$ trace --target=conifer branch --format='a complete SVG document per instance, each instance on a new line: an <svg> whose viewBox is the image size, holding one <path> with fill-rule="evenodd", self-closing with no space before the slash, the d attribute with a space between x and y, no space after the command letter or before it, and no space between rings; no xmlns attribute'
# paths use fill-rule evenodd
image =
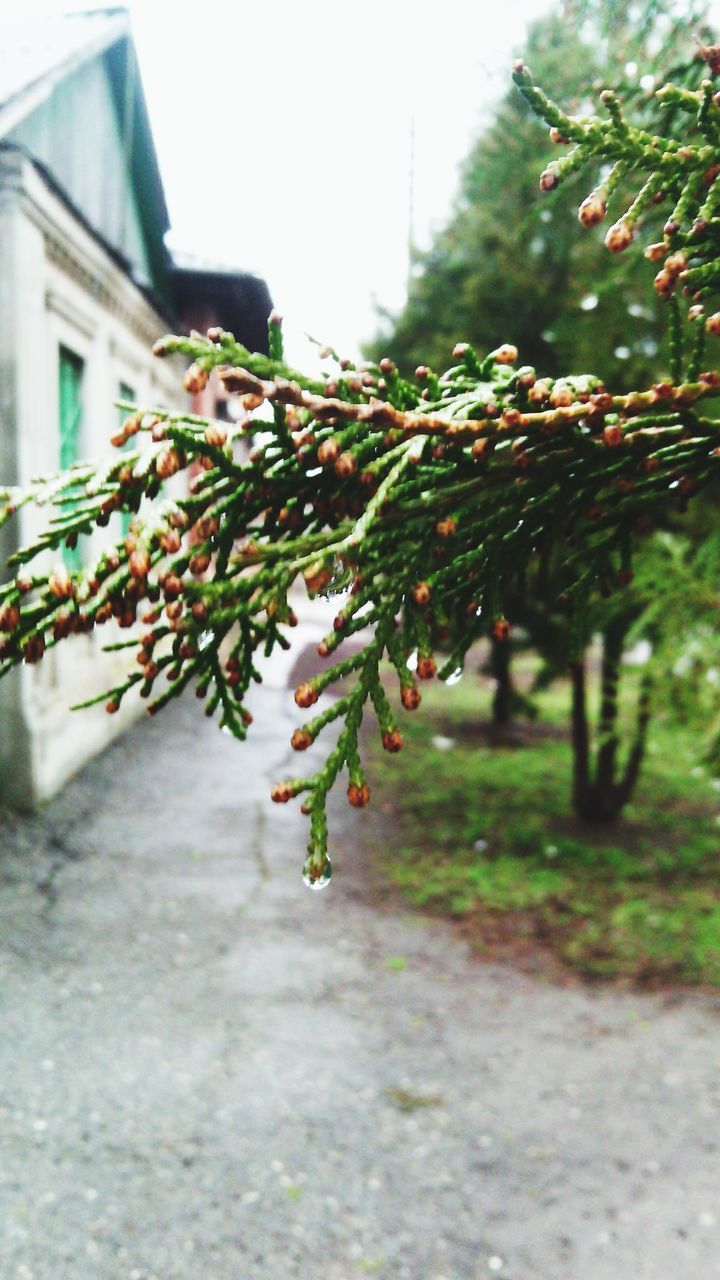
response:
<svg viewBox="0 0 720 1280"><path fill-rule="evenodd" d="M40 660L48 647L113 621L132 636L106 647L135 651L126 677L106 695L107 711L113 714L136 685L154 714L190 685L227 730L243 740L252 721L244 700L260 674L258 655L290 647L298 589L339 602L332 628L317 649L326 664L294 692L298 707L309 711L334 683L346 682L343 692L292 733L292 747L302 753L333 723L341 726L324 764L316 773L278 783L272 797L280 803L301 795L311 828L304 877L315 888L329 879L325 798L342 770L347 770L349 804L361 808L369 799L358 742L361 722L372 710L386 751L403 747L389 692L396 681L403 710L418 708L421 682L437 675L437 651L444 650L443 678L461 666L473 641L490 634L499 645L507 641L506 601L512 587L536 572L561 583L571 653L581 647L589 599L626 586L632 576L632 550L646 530L661 526L720 471L720 417L711 416L720 374L703 366L705 336L720 333L720 313L706 315L705 299L720 282L720 180L715 164L720 108L707 80L695 94L667 86L656 95L659 105L675 104L689 121L687 146L632 125L615 94L602 95L606 116L573 120L551 102L520 63L514 79L531 106L573 150L545 170L540 183L548 191L585 164L602 160L612 167L579 208L580 221L594 227L630 179L637 192L605 239L613 253L625 249L661 198L672 202L672 215L647 257L664 262L654 287L672 306L667 372L651 387L614 395L592 374L546 379L519 361L510 343L484 355L466 344L455 346L450 367L440 373L419 365L413 379L403 379L390 358L359 367L340 359L323 378L307 378L284 361L280 318L270 316L270 356L251 353L222 329L160 339L155 354L182 353L190 362L184 386L197 392L215 369L238 411L232 426L190 413L132 407L111 443L122 452L99 466L85 463L0 494L0 526L30 502L52 513L43 532L11 557L15 575L0 588L0 673ZM62 563L63 548L108 523L116 511L131 516L129 532L84 569L69 571ZM359 652L334 658L349 636L364 637ZM187 477L185 491L165 486L181 472Z"/></svg>

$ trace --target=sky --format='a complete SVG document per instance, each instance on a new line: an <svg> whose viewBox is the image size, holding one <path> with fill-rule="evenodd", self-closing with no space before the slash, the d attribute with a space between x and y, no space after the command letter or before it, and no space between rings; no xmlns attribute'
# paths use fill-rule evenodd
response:
<svg viewBox="0 0 720 1280"><path fill-rule="evenodd" d="M449 216L457 187L459 165L496 99L507 90L513 59L522 54L526 24L550 8L550 0L511 0L506 4L464 0L358 0L351 4L336 0L225 0L224 4L181 0L129 0L134 36L172 224L170 246L199 258L255 272L267 280L276 306L285 316L291 356L298 360L305 351L301 334L309 333L353 358L378 329L377 307L400 309L407 285L409 239L422 249ZM101 1L0 0L0 11L38 14L102 6Z"/></svg>

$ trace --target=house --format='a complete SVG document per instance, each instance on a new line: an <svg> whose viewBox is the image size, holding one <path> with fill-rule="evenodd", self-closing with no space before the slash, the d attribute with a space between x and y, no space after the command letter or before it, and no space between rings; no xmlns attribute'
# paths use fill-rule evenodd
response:
<svg viewBox="0 0 720 1280"><path fill-rule="evenodd" d="M174 262L164 242L169 220L126 11L114 8L39 20L0 20L0 483L19 484L83 457L105 456L120 413L113 401L124 399L149 405L186 403L177 366L151 358L151 343L163 332L220 323L249 345L262 347L270 299L265 283L252 276ZM40 665L15 672L0 683L0 802L27 809L45 799L138 713L137 702L111 718L100 708L72 714L72 703L110 686L119 667L117 656L102 653L103 635L79 636L48 652ZM42 524L44 513L27 509L0 534L2 562ZM77 563L94 558L106 543L123 535L121 514L110 529L98 531L67 555Z"/></svg>

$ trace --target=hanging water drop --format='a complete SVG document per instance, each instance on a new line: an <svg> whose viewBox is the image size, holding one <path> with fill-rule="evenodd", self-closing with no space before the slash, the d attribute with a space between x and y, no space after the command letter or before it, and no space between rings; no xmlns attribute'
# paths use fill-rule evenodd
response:
<svg viewBox="0 0 720 1280"><path fill-rule="evenodd" d="M304 883L310 890L317 891L326 888L330 881L332 873L331 861L327 857L323 863L319 864L314 861L309 860L305 863L302 874Z"/></svg>
<svg viewBox="0 0 720 1280"><path fill-rule="evenodd" d="M462 679L463 673L463 668L456 668L446 679L445 683L448 685L453 685L458 683Z"/></svg>

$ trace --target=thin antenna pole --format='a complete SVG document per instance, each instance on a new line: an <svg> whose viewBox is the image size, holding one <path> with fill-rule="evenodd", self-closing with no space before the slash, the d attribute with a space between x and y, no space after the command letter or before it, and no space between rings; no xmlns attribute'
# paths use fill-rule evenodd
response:
<svg viewBox="0 0 720 1280"><path fill-rule="evenodd" d="M409 293L415 246L415 185L416 153L416 118L414 112L411 117L409 131L409 156L408 179L408 227L407 250L407 287Z"/></svg>

